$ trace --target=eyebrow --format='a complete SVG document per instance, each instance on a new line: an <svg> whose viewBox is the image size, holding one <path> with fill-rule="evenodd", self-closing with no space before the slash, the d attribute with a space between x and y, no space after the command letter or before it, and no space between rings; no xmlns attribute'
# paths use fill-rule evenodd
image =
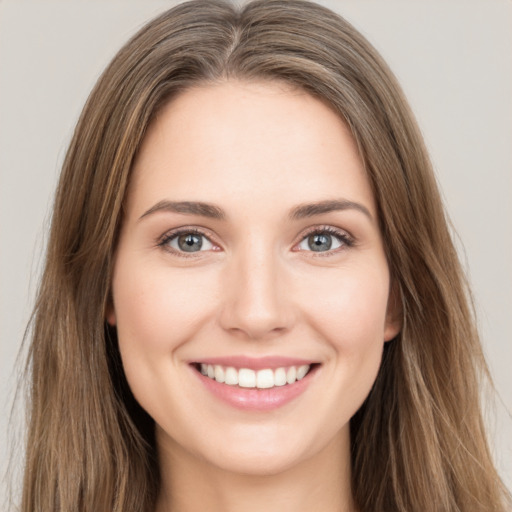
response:
<svg viewBox="0 0 512 512"><path fill-rule="evenodd" d="M177 201L162 200L145 212L139 219L140 220L154 213L163 211L168 212L192 215L197 215L219 220L224 220L226 216L225 212L220 208L214 205L205 202L185 201L175 202Z"/></svg>
<svg viewBox="0 0 512 512"><path fill-rule="evenodd" d="M294 220L302 219L335 211L341 211L353 209L365 214L370 220L374 220L369 210L363 205L359 203L343 199L338 199L336 200L328 200L312 203L301 204L293 209L290 214L290 218Z"/></svg>
<svg viewBox="0 0 512 512"><path fill-rule="evenodd" d="M209 203L194 201L176 201L162 200L145 212L139 219L140 220L148 216L157 212L169 212L190 215L197 215L218 220L226 220L226 213L219 207ZM327 200L318 202L301 204L291 210L289 217L293 220L298 220L335 211L342 211L352 209L359 211L365 215L371 220L373 220L372 215L366 207L359 203L343 199Z"/></svg>

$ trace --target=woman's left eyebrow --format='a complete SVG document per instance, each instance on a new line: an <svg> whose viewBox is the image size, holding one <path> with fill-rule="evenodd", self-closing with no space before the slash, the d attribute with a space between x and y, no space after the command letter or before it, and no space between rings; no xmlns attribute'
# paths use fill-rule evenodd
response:
<svg viewBox="0 0 512 512"><path fill-rule="evenodd" d="M374 220L369 210L362 204L352 201L344 199L338 199L334 200L327 200L318 202L301 204L291 210L290 215L290 219L297 220L336 211L350 210L351 209L356 210L362 213L372 221Z"/></svg>
<svg viewBox="0 0 512 512"><path fill-rule="evenodd" d="M153 206L142 215L139 219L140 220L154 213L163 211L182 214L197 215L220 220L224 220L226 216L225 212L219 207L209 203L192 201L176 201L162 200Z"/></svg>

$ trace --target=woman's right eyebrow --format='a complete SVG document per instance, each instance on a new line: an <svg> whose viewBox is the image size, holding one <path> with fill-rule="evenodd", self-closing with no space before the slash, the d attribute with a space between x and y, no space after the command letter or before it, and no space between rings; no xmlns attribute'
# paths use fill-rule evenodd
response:
<svg viewBox="0 0 512 512"><path fill-rule="evenodd" d="M220 220L224 220L226 216L225 212L219 207L209 203L194 201L176 201L162 200L154 205L139 218L139 221L148 216L157 212L168 212L191 215L197 215Z"/></svg>

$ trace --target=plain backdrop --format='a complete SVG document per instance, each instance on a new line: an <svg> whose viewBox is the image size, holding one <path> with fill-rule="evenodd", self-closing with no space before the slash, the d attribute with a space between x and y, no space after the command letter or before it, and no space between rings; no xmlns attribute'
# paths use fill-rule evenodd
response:
<svg viewBox="0 0 512 512"><path fill-rule="evenodd" d="M327 1L320 2L340 12L369 38L386 59L398 77L417 116L432 157L448 211L457 232L457 243L474 291L484 347L500 398L496 406L496 421L490 425L497 464L508 486L512 487L512 255L512 2L505 0L401 0L367 0ZM17 377L15 361L31 309L44 253L54 187L63 157L79 112L98 75L124 41L150 18L177 2L146 0L101 1L89 0L45 1L5 0L0 3L0 441L0 471L5 472L8 448L22 431L22 415L15 414L8 438L6 428ZM16 482L24 451L17 445L9 475ZM0 495L0 505L5 494L5 484Z"/></svg>

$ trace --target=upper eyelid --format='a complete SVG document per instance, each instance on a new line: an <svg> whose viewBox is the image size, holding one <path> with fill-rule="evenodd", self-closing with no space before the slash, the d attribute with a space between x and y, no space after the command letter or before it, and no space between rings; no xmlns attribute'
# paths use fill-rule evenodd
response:
<svg viewBox="0 0 512 512"><path fill-rule="evenodd" d="M194 226L182 226L182 227L171 229L165 232L157 238L157 242L163 242L185 233L192 233L203 236L209 240L214 243L215 236L212 235L210 231L205 229Z"/></svg>
<svg viewBox="0 0 512 512"><path fill-rule="evenodd" d="M321 225L317 225L311 226L303 230L307 233L314 232L326 232L345 233L349 235L348 231L344 229L333 226L331 225L323 224Z"/></svg>
<svg viewBox="0 0 512 512"><path fill-rule="evenodd" d="M319 225L315 226L312 226L308 228L299 235L299 241L303 240L307 236L317 233L328 233L332 235L337 235L343 238L347 238L353 241L355 240L354 236L350 232L345 229L340 228L330 225Z"/></svg>

